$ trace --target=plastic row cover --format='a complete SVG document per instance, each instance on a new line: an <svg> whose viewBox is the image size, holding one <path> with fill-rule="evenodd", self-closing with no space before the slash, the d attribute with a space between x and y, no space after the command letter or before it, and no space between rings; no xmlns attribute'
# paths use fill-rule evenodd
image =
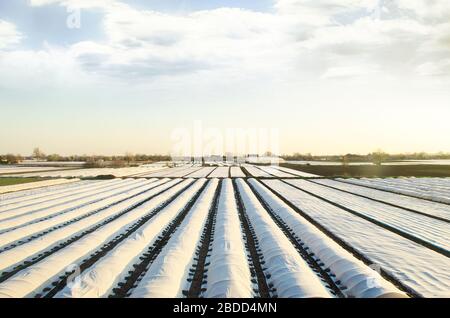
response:
<svg viewBox="0 0 450 318"><path fill-rule="evenodd" d="M177 167L161 170L163 171L157 171L143 176L150 177L173 177L176 175L182 176L186 175L195 171L196 170L191 167L193 166L180 166L182 167ZM199 167L198 166L197 170L201 168Z"/></svg>
<svg viewBox="0 0 450 318"><path fill-rule="evenodd" d="M104 181L92 181L92 180L67 183L57 186L53 186L30 191L20 191L20 194L15 191L16 196L9 197L6 195L0 195L0 212L2 212L19 207L32 205L37 203L49 201L52 199L59 198L63 196L67 197L82 192L86 192L92 189L102 187L115 179ZM70 179L74 181L79 179Z"/></svg>
<svg viewBox="0 0 450 318"><path fill-rule="evenodd" d="M347 179L342 181L348 182L360 185L364 185L375 188L401 194L410 195L416 197L430 200L443 203L450 203L450 193L448 188L449 184L447 179L440 179L439 182L442 186L437 185L432 179L424 179L428 182L420 181L414 178L404 179L389 179L385 180L377 179L370 179L364 178L362 179Z"/></svg>
<svg viewBox="0 0 450 318"><path fill-rule="evenodd" d="M69 194L61 196L60 191L55 191L50 198L44 197L43 199L37 198L28 202L22 198L22 200L15 203L11 207L7 205L1 208L0 209L0 220L6 219L26 213L33 213L51 207L65 203L70 203L74 199L81 199L97 193L101 193L106 190L114 189L118 186L122 185L123 186L132 182L133 179L124 180L122 179L112 179L114 180L109 180L102 184L97 184L89 186L85 185L79 189L70 189ZM26 199L31 198L27 196ZM48 197L49 193L46 194Z"/></svg>
<svg viewBox="0 0 450 318"><path fill-rule="evenodd" d="M137 181L132 179L120 184L113 186L109 186L101 189L93 190L87 193L83 193L69 198L56 199L49 202L42 203L31 207L24 207L1 213L0 214L0 231L2 231L24 225L32 221L65 213L72 211L77 208L98 202L102 200L127 191L144 183L141 181Z"/></svg>
<svg viewBox="0 0 450 318"><path fill-rule="evenodd" d="M347 289L343 292L349 297L367 298L370 297L380 297L395 294L398 296L406 296L395 287L395 286L384 279L375 271L356 258L311 224L289 207L265 187L255 180L253 178L250 182L273 210L306 245L314 255L322 261L325 267L330 269Z"/></svg>
<svg viewBox="0 0 450 318"><path fill-rule="evenodd" d="M230 169L231 177L237 177L241 178L245 177L245 175L240 167L231 167Z"/></svg>
<svg viewBox="0 0 450 318"><path fill-rule="evenodd" d="M55 230L45 235L10 250L0 253L0 270L4 270L13 264L17 263L34 254L47 248L53 244L57 244L58 242L83 231L87 228L104 220L145 199L149 196L169 187L170 183L157 187L165 181L158 181L110 199L80 208L72 212L20 228L14 230L0 235L1 246L5 246L13 242L24 239L36 233L42 232L71 220L74 218L102 209L103 210L68 225ZM133 198L128 198L133 195L145 190L150 190ZM124 200L123 202L113 205L116 201Z"/></svg>
<svg viewBox="0 0 450 318"><path fill-rule="evenodd" d="M315 180L316 183L322 184L353 193L361 195L393 204L406 208L413 209L427 214L444 218L450 219L450 206L445 204L398 194L374 189L353 184L341 182L329 179L321 179L319 180Z"/></svg>
<svg viewBox="0 0 450 318"><path fill-rule="evenodd" d="M271 281L276 289L278 297L285 298L304 298L321 297L325 298L332 297L319 278L306 263L288 239L267 213L252 192L249 186L240 178L237 182L240 193L243 200L246 212L249 218L259 242L259 246L264 257L267 274L271 275Z"/></svg>
<svg viewBox="0 0 450 318"><path fill-rule="evenodd" d="M188 175L186 175L186 177L193 178L205 178L216 168L212 167L203 167L203 168Z"/></svg>
<svg viewBox="0 0 450 318"><path fill-rule="evenodd" d="M246 164L245 166L244 164L245 169L252 175L250 176L257 177L271 177L271 175L270 174L259 169L252 165L250 165Z"/></svg>
<svg viewBox="0 0 450 318"><path fill-rule="evenodd" d="M150 173L158 168L151 168L129 167L122 168L100 168L78 169L74 170L72 169L68 169L56 171L40 172L31 172L19 174L11 175L6 176L27 177L39 177L62 178L66 178L75 177L80 178L95 177L103 175L111 175L115 177L125 177L145 173Z"/></svg>
<svg viewBox="0 0 450 318"><path fill-rule="evenodd" d="M300 177L308 178L319 177L318 175L313 174L305 172L300 171L298 170L287 168L279 166L277 166L276 169L290 173Z"/></svg>
<svg viewBox="0 0 450 318"><path fill-rule="evenodd" d="M293 175L285 172L281 170L275 168L271 166L260 166L259 168L268 173L274 176L279 177L286 178L293 177Z"/></svg>
<svg viewBox="0 0 450 318"><path fill-rule="evenodd" d="M37 182L21 184L17 185L5 186L0 188L0 194L26 190L38 188L51 186L69 183L80 181L77 179L57 179L55 180L49 180Z"/></svg>
<svg viewBox="0 0 450 318"><path fill-rule="evenodd" d="M391 227L427 242L444 250L450 250L450 242L448 238L450 234L450 224L422 215L408 212L402 209L356 196L352 194L344 193L337 190L331 189L318 184L303 180L287 180L288 183L305 190L325 198L335 203L357 212L362 215L378 221L386 225ZM407 212L407 217L404 216Z"/></svg>
<svg viewBox="0 0 450 318"><path fill-rule="evenodd" d="M178 298L182 297L182 290L188 286L187 276L194 260L196 248L199 244L205 223L213 201L214 195L218 185L218 179L213 179L208 184L172 237L152 264L138 285L131 293L131 298Z"/></svg>
<svg viewBox="0 0 450 318"><path fill-rule="evenodd" d="M223 181L217 214L214 238L211 255L209 259L208 274L206 289L204 296L208 298L250 298L254 296L251 280L251 276L241 230L239 217L234 194L232 182L229 178Z"/></svg>
<svg viewBox="0 0 450 318"><path fill-rule="evenodd" d="M52 282L55 278L66 270L69 265L76 264L89 255L97 250L108 241L124 232L130 225L134 223L167 200L171 197L184 186L190 184L193 180L185 180L162 194L127 213L110 223L83 237L69 246L47 257L41 261L21 271L6 281L0 284L0 297L30 297L37 293L43 288Z"/></svg>
<svg viewBox="0 0 450 318"><path fill-rule="evenodd" d="M179 213L204 183L204 180L199 180L144 225L135 233L120 244L99 261L77 278L74 284L68 286L55 296L62 298L101 297L107 297L115 286L127 276L133 265L139 262L139 257L154 243L158 236Z"/></svg>
<svg viewBox="0 0 450 318"><path fill-rule="evenodd" d="M211 174L209 177L212 178L228 178L229 174L229 167L217 167Z"/></svg>

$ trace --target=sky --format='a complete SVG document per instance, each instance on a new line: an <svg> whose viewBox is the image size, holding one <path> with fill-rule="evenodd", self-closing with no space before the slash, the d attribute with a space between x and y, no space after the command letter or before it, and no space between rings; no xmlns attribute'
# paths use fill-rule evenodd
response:
<svg viewBox="0 0 450 318"><path fill-rule="evenodd" d="M444 0L103 0L0 0L0 153L17 153L28 156L37 145L46 153L75 154L172 153L188 142L188 149L200 139L201 148L213 148L212 152L237 151L236 140L229 142L229 132L239 130L273 132L271 142L256 140L259 151L275 149L277 153L303 153L324 154L367 153L380 149L389 152L450 152L450 1Z"/></svg>

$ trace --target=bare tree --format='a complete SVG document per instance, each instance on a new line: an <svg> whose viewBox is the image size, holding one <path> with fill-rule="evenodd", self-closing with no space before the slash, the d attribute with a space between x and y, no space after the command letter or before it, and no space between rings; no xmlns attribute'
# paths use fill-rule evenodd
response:
<svg viewBox="0 0 450 318"><path fill-rule="evenodd" d="M34 148L33 153L33 157L37 159L41 159L45 158L45 154L41 151L39 147L35 147L37 148Z"/></svg>
<svg viewBox="0 0 450 318"><path fill-rule="evenodd" d="M128 152L126 152L124 158L124 159L127 163L129 166L130 162L134 161L135 157L132 153Z"/></svg>
<svg viewBox="0 0 450 318"><path fill-rule="evenodd" d="M380 166L384 160L385 161L388 157L388 154L383 151L380 149L375 152L374 151L371 155L373 163Z"/></svg>

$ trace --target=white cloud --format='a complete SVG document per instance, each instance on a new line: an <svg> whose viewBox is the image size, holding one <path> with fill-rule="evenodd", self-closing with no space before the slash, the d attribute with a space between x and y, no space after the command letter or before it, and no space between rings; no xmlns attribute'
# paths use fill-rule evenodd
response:
<svg viewBox="0 0 450 318"><path fill-rule="evenodd" d="M450 76L450 59L445 59L441 60L432 62L427 62L420 65L416 68L417 73L422 76Z"/></svg>
<svg viewBox="0 0 450 318"><path fill-rule="evenodd" d="M340 79L344 78L359 77L377 73L380 71L376 66L368 65L351 65L353 66L348 66L332 67L326 70L326 72L322 75L321 79L332 79L336 78Z"/></svg>
<svg viewBox="0 0 450 318"><path fill-rule="evenodd" d="M100 27L104 36L101 40L86 39L74 44L50 43L38 49L28 49L20 44L21 35L13 25L0 22L0 87L18 95L17 104L22 105L21 97L40 96L30 107L40 104L84 105L105 110L94 125L110 120L116 108L130 108L116 113L122 116L136 115L146 130L152 120L165 123L168 128L177 120L203 119L216 122L211 124L273 125L293 130L288 139L296 148L321 145L344 126L336 127L335 122L361 125L359 132L386 136L387 141L398 135L396 116L385 116L395 110L408 114L424 105L439 110L426 112L445 119L438 108L447 109L450 79L450 22L444 18L445 7L424 10L418 4L426 1L376 0L276 0L275 11L265 12L225 8L181 14L164 13L138 9L117 0L29 0L32 6L58 5L81 8L82 29L85 10L101 11ZM410 121L405 121L405 127L423 124L423 111ZM387 117L392 119L392 130L378 130L378 122L385 122ZM317 142L317 133L322 134L324 142ZM291 136L305 135L301 142ZM365 147L373 147L365 139ZM160 115L167 110L169 117ZM183 107L190 110L181 114Z"/></svg>
<svg viewBox="0 0 450 318"><path fill-rule="evenodd" d="M57 4L68 7L75 8L82 8L86 9L95 8L109 8L119 2L116 0L29 0L29 4L36 7L48 5Z"/></svg>
<svg viewBox="0 0 450 318"><path fill-rule="evenodd" d="M54 4L84 8L102 8L104 15L102 22L105 38L102 42L85 41L66 47L58 48L66 63L88 75L123 79L127 82L144 78L172 77L201 74L207 74L217 79L256 79L317 80L339 76L346 77L356 76L370 77L381 72L397 76L418 76L430 73L431 67L447 72L444 62L450 48L450 27L442 23L428 22L431 16L437 22L450 5L442 5L438 0L426 6L425 1L339 0L276 0L274 13L263 13L245 10L226 8L194 12L183 15L167 14L146 10L138 10L127 4L114 0L30 0L30 6L40 6ZM18 43L18 35L9 34L9 45ZM54 54L43 49L39 54L31 54L34 66L42 52ZM377 8L382 10L379 17L372 14Z"/></svg>
<svg viewBox="0 0 450 318"><path fill-rule="evenodd" d="M14 24L4 21L0 20L0 49L3 49L8 48L20 43L22 36L20 32L18 32Z"/></svg>
<svg viewBox="0 0 450 318"><path fill-rule="evenodd" d="M306 25L315 26L335 24L335 16L342 14L352 14L356 12L373 10L379 2L379 0L275 0L275 7L281 15L295 16L298 22L300 22Z"/></svg>
<svg viewBox="0 0 450 318"><path fill-rule="evenodd" d="M429 23L439 23L449 21L450 17L450 2L446 0L396 0L397 5L401 9L410 11L419 19Z"/></svg>
<svg viewBox="0 0 450 318"><path fill-rule="evenodd" d="M47 45L41 50L19 50L0 52L0 74L7 74L7 77L0 76L0 86L4 87L19 88L23 90L31 88L48 87L60 87L64 86L69 87L73 85L85 85L93 81L80 71L76 62L68 53L66 49Z"/></svg>
<svg viewBox="0 0 450 318"><path fill-rule="evenodd" d="M359 0L276 0L275 3L275 7L280 11L284 13L294 13L295 11L299 11L306 10L310 12L315 12L320 15L324 16L328 16L344 12L348 10L352 10L360 8L366 8L374 4L377 0L367 0L363 1Z"/></svg>
<svg viewBox="0 0 450 318"><path fill-rule="evenodd" d="M106 11L103 24L107 39L103 45L82 44L83 50L75 55L83 66L89 66L88 70L92 70L98 65L98 71L120 76L121 71L128 74L148 76L184 74L207 70L226 70L235 69L241 72L250 71L263 71L269 67L271 71L275 68L282 70L284 63L295 53L284 47L293 45L289 36L283 33L284 21L271 14L259 13L238 9L220 9L197 12L181 16L160 13L152 11L139 11L125 5L119 5ZM73 49L78 50L81 45L75 45Z"/></svg>

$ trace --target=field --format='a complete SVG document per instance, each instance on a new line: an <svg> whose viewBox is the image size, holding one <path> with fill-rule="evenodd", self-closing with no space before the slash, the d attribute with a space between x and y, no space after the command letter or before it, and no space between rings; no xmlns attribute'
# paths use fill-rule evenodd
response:
<svg viewBox="0 0 450 318"><path fill-rule="evenodd" d="M21 174L29 172L30 173L41 173L53 171L57 171L66 170L70 168L52 167L34 167L20 166L0 165L0 176L6 176L11 175L13 176L17 174Z"/></svg>
<svg viewBox="0 0 450 318"><path fill-rule="evenodd" d="M312 173L283 167L246 165L239 167L204 167L193 165L171 168L136 168L116 171L120 177L109 180L72 180L66 183L0 194L0 297L48 297L67 298L90 297L130 297L207 298L226 297L249 298L257 297L304 298L450 297L450 240L450 179L441 178L367 179L326 179ZM88 176L103 175L103 171L90 171Z"/></svg>
<svg viewBox="0 0 450 318"><path fill-rule="evenodd" d="M5 178L0 178L0 186L7 186L20 184L33 182L45 180L45 179L39 177L31 178L25 178L21 177L17 178L12 177L9 177Z"/></svg>
<svg viewBox="0 0 450 318"><path fill-rule="evenodd" d="M138 167L116 168L101 168L79 169L57 169L47 170L50 168L46 168L41 170L33 170L36 168L31 168L31 172L29 167L22 167L11 169L0 169L0 177L30 178L66 178L70 177L89 178L93 178L101 176L121 177L130 176L136 176L148 174L152 172L167 169L167 167L155 166L148 166L146 167ZM9 173L6 171L14 171L14 173Z"/></svg>
<svg viewBox="0 0 450 318"><path fill-rule="evenodd" d="M357 178L366 177L443 177L450 177L450 165L438 164L391 164L385 164L380 166L374 165L349 165L345 166L341 165L303 165L287 163L282 163L281 166L327 177L353 177Z"/></svg>

